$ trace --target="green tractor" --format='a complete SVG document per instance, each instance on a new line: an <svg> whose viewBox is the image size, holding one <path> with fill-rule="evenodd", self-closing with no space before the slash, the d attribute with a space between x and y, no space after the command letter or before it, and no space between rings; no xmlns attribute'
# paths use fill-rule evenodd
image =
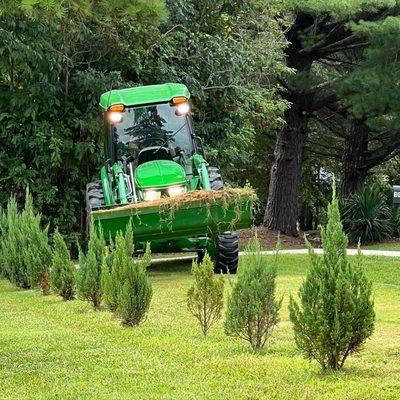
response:
<svg viewBox="0 0 400 400"><path fill-rule="evenodd" d="M119 231L124 232L129 223L133 225L135 251L142 252L150 242L151 251L159 253L188 251L196 252L201 259L207 250L215 263L215 272L235 273L238 265L238 238L233 229L250 227L252 220L252 207L249 194L243 189L224 189L224 183L218 168L209 166L205 158L202 140L194 134L189 102L190 94L185 85L168 83L166 84L113 90L103 94L100 101L105 123L105 161L100 173L101 180L88 184L86 193L87 221L101 227L107 240L114 238ZM235 193L234 202L224 192Z"/></svg>

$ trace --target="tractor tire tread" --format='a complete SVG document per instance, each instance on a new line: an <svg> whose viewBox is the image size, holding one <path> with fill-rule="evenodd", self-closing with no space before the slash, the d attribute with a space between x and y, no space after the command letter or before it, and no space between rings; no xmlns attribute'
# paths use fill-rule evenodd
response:
<svg viewBox="0 0 400 400"><path fill-rule="evenodd" d="M233 232L226 232L218 235L217 243L218 253L215 269L215 273L231 274L235 274L237 271L239 256L238 241L237 234Z"/></svg>
<svg viewBox="0 0 400 400"><path fill-rule="evenodd" d="M218 168L214 167L208 167L208 171L210 184L212 190L222 190L224 187L224 183L222 177Z"/></svg>
<svg viewBox="0 0 400 400"><path fill-rule="evenodd" d="M89 235L90 225L90 214L93 207L97 207L105 205L104 196L102 185L102 183L99 179L99 181L95 181L87 184L86 189L86 230L87 236Z"/></svg>

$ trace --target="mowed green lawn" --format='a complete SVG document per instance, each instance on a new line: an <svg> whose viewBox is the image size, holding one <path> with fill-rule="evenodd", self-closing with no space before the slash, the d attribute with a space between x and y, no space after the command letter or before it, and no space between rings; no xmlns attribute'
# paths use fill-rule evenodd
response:
<svg viewBox="0 0 400 400"><path fill-rule="evenodd" d="M396 241L397 242L385 242L378 244L362 246L363 249L374 250L379 250L396 251L400 251L400 242Z"/></svg>
<svg viewBox="0 0 400 400"><path fill-rule="evenodd" d="M185 296L191 281L190 264L165 264L151 269L154 296L148 319L140 328L131 329L123 328L109 312L92 312L87 304L81 301L62 302L55 296L43 297L39 292L17 290L5 281L0 281L0 399L251 399L369 399L400 399L400 259L378 258L367 258L368 275L373 279L377 318L376 331L363 352L350 358L344 372L323 374L317 364L303 359L295 346L287 309L289 293L296 293L308 265L307 256L280 256L278 292L285 297L281 314L282 320L263 354L251 354L246 342L226 337L223 332L222 321L212 329L209 338L203 338L195 321L186 309Z"/></svg>

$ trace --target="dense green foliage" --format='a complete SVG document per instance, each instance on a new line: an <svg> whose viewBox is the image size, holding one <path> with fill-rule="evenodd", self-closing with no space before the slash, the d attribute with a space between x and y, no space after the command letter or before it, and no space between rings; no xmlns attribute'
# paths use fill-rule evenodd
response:
<svg viewBox="0 0 400 400"><path fill-rule="evenodd" d="M203 262L193 262L192 267L192 274L195 281L188 291L187 296L187 306L190 312L198 321L201 327L204 336L206 336L210 328L221 316L223 305L224 281L222 276L216 277L214 275L214 265L207 251L202 261Z"/></svg>
<svg viewBox="0 0 400 400"><path fill-rule="evenodd" d="M79 267L77 281L77 289L79 296L88 301L91 302L95 310L100 309L103 295L102 278L102 271L105 257L104 254L106 244L104 239L102 230L98 229L91 225L90 234L90 238L88 244L88 250L86 256L81 249L79 256Z"/></svg>
<svg viewBox="0 0 400 400"><path fill-rule="evenodd" d="M263 348L279 321L279 312L282 300L276 300L276 282L277 268L276 261L277 253L272 264L268 265L266 258L261 252L262 251L260 241L256 235L250 242L246 248L247 254L242 258L237 281L228 300L228 304L225 323L225 331L228 335L241 338L249 342L253 350L259 350Z"/></svg>
<svg viewBox="0 0 400 400"><path fill-rule="evenodd" d="M75 299L76 275L76 270L74 265L70 258L70 254L63 238L57 228L54 234L54 251L52 260L51 277L51 286L56 293L61 296L64 301Z"/></svg>
<svg viewBox="0 0 400 400"><path fill-rule="evenodd" d="M358 351L365 342L373 333L375 317L374 304L371 298L372 290L372 282L366 277L363 267L363 259L360 252L354 263L349 261L346 255L348 240L341 225L338 200L334 189L334 197L328 208L328 223L322 231L322 236L324 253L322 257L317 256L309 244L309 255L311 264L306 278L299 291L300 305L292 296L290 300L290 317L293 323L296 344L306 357L318 361L323 369L339 370L343 367L348 356Z"/></svg>
<svg viewBox="0 0 400 400"><path fill-rule="evenodd" d="M101 121L99 117L98 102L100 94L111 86L120 85L122 81L116 62L120 57L125 60L129 59L129 50L122 55L117 53L125 48L126 41L138 42L152 31L152 27L165 12L161 12L162 1L152 1L150 8L146 2L126 8L126 4L104 1L101 8L89 1L77 0L72 2L33 2L29 8L26 2L21 2L21 12L16 6L10 11L7 7L0 20L1 38L0 45L1 127L0 174L3 178L1 196L7 196L11 192L19 195L29 183L37 205L50 222L69 233L84 226L83 191L99 163L99 152L101 141ZM127 24L137 27L139 19L144 26L150 24L146 33L139 30L135 35L136 40L132 40L132 32L126 32L124 39L120 38L119 28ZM31 11L26 17L26 7ZM109 18L114 12L116 19ZM131 78L125 77L126 85ZM132 66L137 64L130 60Z"/></svg>
<svg viewBox="0 0 400 400"><path fill-rule="evenodd" d="M350 196L345 202L343 214L343 222L350 241L353 244L361 240L361 243L376 242L384 240L393 233L393 229L396 225L396 218L392 219L392 213L390 208L388 207L379 187L375 186L364 186L360 191Z"/></svg>

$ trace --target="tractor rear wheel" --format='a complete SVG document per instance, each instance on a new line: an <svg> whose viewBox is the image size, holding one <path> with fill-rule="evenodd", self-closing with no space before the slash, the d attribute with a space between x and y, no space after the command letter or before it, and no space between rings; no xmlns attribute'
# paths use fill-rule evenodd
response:
<svg viewBox="0 0 400 400"><path fill-rule="evenodd" d="M208 167L208 171L210 184L212 190L222 190L224 187L224 185L222 177L218 168L212 167Z"/></svg>
<svg viewBox="0 0 400 400"><path fill-rule="evenodd" d="M220 233L217 237L217 257L215 267L214 269L215 273L232 274L236 274L238 266L239 254L238 242L238 238L236 232L227 231L229 232Z"/></svg>
<svg viewBox="0 0 400 400"><path fill-rule="evenodd" d="M217 235L215 243L215 263L214 273L233 274L237 273L239 254L237 233L229 231ZM211 189L214 190L222 190L224 187L224 183L222 177L218 168L214 167L208 167L208 171ZM198 252L198 262L202 262L205 252L206 251L202 250Z"/></svg>
<svg viewBox="0 0 400 400"><path fill-rule="evenodd" d="M105 204L104 197L103 189L101 180L100 180L87 184L86 191L86 233L89 238L90 226L90 216L92 208L101 206Z"/></svg>

